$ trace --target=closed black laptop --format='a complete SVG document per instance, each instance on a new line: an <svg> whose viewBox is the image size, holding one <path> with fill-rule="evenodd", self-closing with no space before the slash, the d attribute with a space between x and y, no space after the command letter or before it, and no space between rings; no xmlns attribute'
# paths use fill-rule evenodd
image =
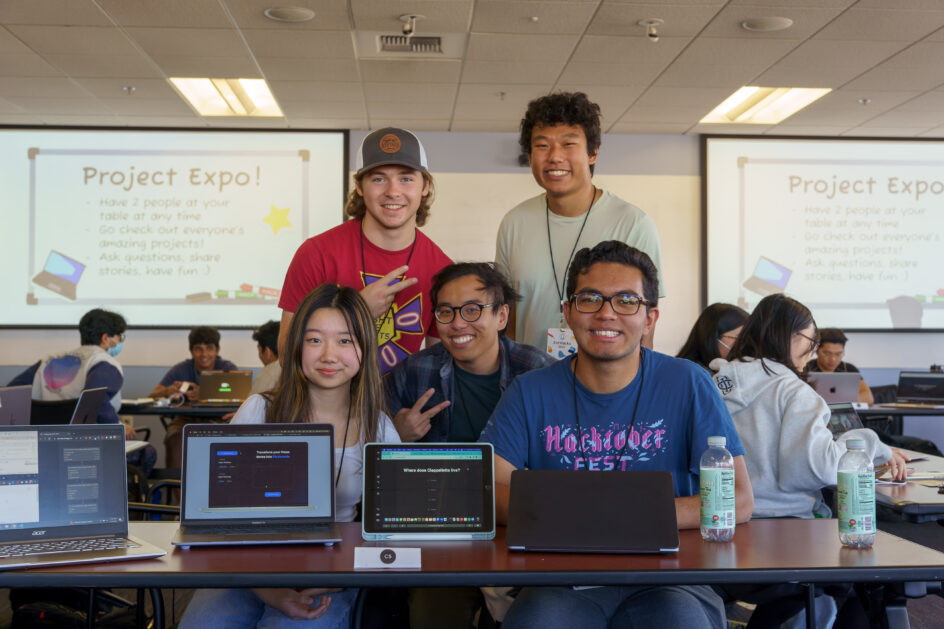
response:
<svg viewBox="0 0 944 629"><path fill-rule="evenodd" d="M183 428L183 457L180 526L172 544L183 547L213 545L312 543L332 544L342 538L335 526L335 488L333 427L329 424L280 423L274 424L190 424Z"/></svg>
<svg viewBox="0 0 944 629"><path fill-rule="evenodd" d="M576 471L516 470L512 472L506 542L510 550L557 552L624 553L665 553L678 551L679 543L672 476L669 472L643 471Z"/></svg>
<svg viewBox="0 0 944 629"><path fill-rule="evenodd" d="M143 541L128 537L128 516L124 429L120 424L98 425L11 426L0 428L0 501L4 505L0 515L0 569L46 566L147 558L163 555L165 551Z"/></svg>
<svg viewBox="0 0 944 629"><path fill-rule="evenodd" d="M29 425L30 421L32 385L27 385L9 387L0 387L0 426L21 425Z"/></svg>

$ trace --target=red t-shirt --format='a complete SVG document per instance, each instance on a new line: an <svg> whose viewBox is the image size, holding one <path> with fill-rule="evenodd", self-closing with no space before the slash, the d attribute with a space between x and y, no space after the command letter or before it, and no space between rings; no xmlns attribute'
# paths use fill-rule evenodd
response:
<svg viewBox="0 0 944 629"><path fill-rule="evenodd" d="M417 229L415 245L399 251L389 251L376 246L364 237L363 259L367 269L362 269L360 220L348 220L340 225L307 240L297 250L287 272L281 294L279 308L294 313L300 303L309 292L325 282L332 282L358 289L376 281L392 270L409 262L407 277L416 277L420 281L398 293L390 311L376 321L381 370L384 374L407 356L419 350L425 335L437 336L429 294L433 277L438 271L453 262L426 236Z"/></svg>

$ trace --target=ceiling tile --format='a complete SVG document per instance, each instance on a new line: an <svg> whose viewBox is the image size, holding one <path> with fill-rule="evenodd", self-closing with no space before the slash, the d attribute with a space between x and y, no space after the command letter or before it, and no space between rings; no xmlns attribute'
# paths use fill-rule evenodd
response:
<svg viewBox="0 0 944 629"><path fill-rule="evenodd" d="M154 60L167 77L212 77L235 78L262 78L256 65L247 54L237 56L221 56L217 57L168 55L164 56L153 56Z"/></svg>
<svg viewBox="0 0 944 629"><path fill-rule="evenodd" d="M27 45L30 49L43 55L60 54L132 55L137 53L134 47L120 31L113 27L21 25L9 25L6 29Z"/></svg>
<svg viewBox="0 0 944 629"><path fill-rule="evenodd" d="M798 112L780 123L778 127L807 126L842 126L849 127L861 124L873 117L880 112L862 107L842 109L818 109L811 106Z"/></svg>
<svg viewBox="0 0 944 629"><path fill-rule="evenodd" d="M721 65L734 64L746 67L756 67L758 72L777 62L798 46L800 42L795 40L773 39L764 40L744 38L716 38L700 37L692 42L681 54L675 63L697 65Z"/></svg>
<svg viewBox="0 0 944 629"><path fill-rule="evenodd" d="M602 4L591 22L587 32L593 35L613 35L637 37L645 43L655 46L662 42L649 42L646 36L646 28L637 24L641 20L651 18L661 18L665 23L657 28L660 36L692 38L699 33L718 11L718 3L700 6L696 5L685 6L679 3L663 4L651 2L642 4L613 2Z"/></svg>
<svg viewBox="0 0 944 629"><path fill-rule="evenodd" d="M713 134L750 135L763 133L772 127L772 125L764 125L722 124L695 124L688 133Z"/></svg>
<svg viewBox="0 0 944 629"><path fill-rule="evenodd" d="M874 117L859 126L864 127L919 127L925 129L935 127L944 124L944 110L930 111L904 111L896 109Z"/></svg>
<svg viewBox="0 0 944 629"><path fill-rule="evenodd" d="M814 36L815 39L851 40L868 41L913 41L929 34L944 25L944 10L930 11L900 9L900 7L876 9L853 7L843 13Z"/></svg>
<svg viewBox="0 0 944 629"><path fill-rule="evenodd" d="M634 106L647 108L670 107L704 110L707 106L706 113L725 100L733 92L725 88L702 88L652 87L645 91Z"/></svg>
<svg viewBox="0 0 944 629"><path fill-rule="evenodd" d="M454 116L459 119L494 120L513 120L516 124L519 123L525 111L525 107L518 103L511 102L475 103L465 102L460 100L456 104Z"/></svg>
<svg viewBox="0 0 944 629"><path fill-rule="evenodd" d="M191 56L206 57L245 56L247 52L245 45L235 29L183 28L143 28L137 27L126 29L129 34L147 54L153 57L160 56Z"/></svg>
<svg viewBox="0 0 944 629"><path fill-rule="evenodd" d="M646 122L618 122L606 129L606 133L647 134L680 134L685 133L691 124L668 123L654 122L650 123Z"/></svg>
<svg viewBox="0 0 944 629"><path fill-rule="evenodd" d="M5 113L4 111L0 111L0 124L17 125L39 125L44 123L41 117L32 114L14 113ZM0 105L0 110L3 110L3 105Z"/></svg>
<svg viewBox="0 0 944 629"><path fill-rule="evenodd" d="M578 40L577 35L522 35L500 34L479 34L473 33L470 37L466 57L467 62L480 60L507 62L511 60L518 62L541 62L559 66L569 58Z"/></svg>
<svg viewBox="0 0 944 629"><path fill-rule="evenodd" d="M0 98L0 114L25 114L26 110L22 107L8 100Z"/></svg>
<svg viewBox="0 0 944 629"><path fill-rule="evenodd" d="M146 99L133 96L122 98L104 98L98 99L108 110L120 115L161 116L194 116L193 110L179 97L172 99Z"/></svg>
<svg viewBox="0 0 944 629"><path fill-rule="evenodd" d="M130 85L136 89L130 98L155 99L179 98L176 91L163 79L145 79L137 78L133 79L121 78L83 78L76 80L79 85L93 95L102 98L116 98L125 97L123 86Z"/></svg>
<svg viewBox="0 0 944 629"><path fill-rule="evenodd" d="M646 86L659 74L661 68L652 66L631 64L618 64L571 61L564 69L560 76L559 83L564 84L580 83L605 84L616 86Z"/></svg>
<svg viewBox="0 0 944 629"><path fill-rule="evenodd" d="M463 67L462 76L462 83L551 83L555 81L560 73L564 61L558 63L533 61L510 61L466 61Z"/></svg>
<svg viewBox="0 0 944 629"><path fill-rule="evenodd" d="M556 90L572 92L582 92L586 94L591 101L599 103L603 101L612 102L624 102L627 106L637 99L642 92L644 88L637 86L617 86L602 84L574 83L561 83L556 86Z"/></svg>
<svg viewBox="0 0 944 629"><path fill-rule="evenodd" d="M905 45L900 42L885 42L810 40L798 46L778 62L775 67L797 67L806 68L823 63L828 58L830 66L855 69L861 72L896 55Z"/></svg>
<svg viewBox="0 0 944 629"><path fill-rule="evenodd" d="M495 2L477 2L475 6L471 30L475 32L533 34L578 34L582 33L596 9L595 3L585 2L505 1Z"/></svg>
<svg viewBox="0 0 944 629"><path fill-rule="evenodd" d="M764 134L771 135L808 136L836 136L849 129L851 126L790 126L786 127L781 124L770 129Z"/></svg>
<svg viewBox="0 0 944 629"><path fill-rule="evenodd" d="M354 116L359 114L366 116L367 110L362 101L335 101L319 100L317 101L290 101L280 102L281 109L286 116L292 118L342 118Z"/></svg>
<svg viewBox="0 0 944 629"><path fill-rule="evenodd" d="M49 113L47 114L39 114L43 124L50 125L75 126L125 126L121 118L113 115L91 115L87 114L75 115Z"/></svg>
<svg viewBox="0 0 944 629"><path fill-rule="evenodd" d="M367 129L367 123L366 118L353 118L349 117L341 118L296 118L292 117L287 119L287 126L294 129Z"/></svg>
<svg viewBox="0 0 944 629"><path fill-rule="evenodd" d="M369 82L405 82L457 83L459 79L461 64L457 61L399 60L361 60L359 63L363 80Z"/></svg>
<svg viewBox="0 0 944 629"><path fill-rule="evenodd" d="M709 112L712 107L690 107L674 106L648 107L635 105L631 108L619 119L620 123L627 122L666 123L691 124L699 120Z"/></svg>
<svg viewBox="0 0 944 629"><path fill-rule="evenodd" d="M617 63L624 62L638 64L655 65L659 67L663 67L673 60L691 40L682 38L663 38L656 46L638 38L609 36L587 35L582 38L573 55L573 61L584 62Z"/></svg>
<svg viewBox="0 0 944 629"><path fill-rule="evenodd" d="M363 99L363 88L360 83L352 82L291 81L271 80L271 78L266 81L278 101L287 100L297 101L308 100L329 99L339 101L358 101Z"/></svg>
<svg viewBox="0 0 944 629"><path fill-rule="evenodd" d="M937 88L944 85L944 63L940 66L917 69L900 69L879 67L864 74L843 86L846 89L885 91L916 91L921 92Z"/></svg>
<svg viewBox="0 0 944 629"><path fill-rule="evenodd" d="M781 2L775 8L770 9L749 5L741 6L730 4L720 11L700 35L704 37L733 37L749 39L786 39L803 40L811 36L839 14L845 6L818 8L803 6L801 2L791 3ZM740 25L747 19L773 16L793 19L793 25L784 30L771 32L753 32L745 29ZM847 4L848 0L842 0Z"/></svg>
<svg viewBox="0 0 944 629"><path fill-rule="evenodd" d="M260 117L204 117L205 125L216 128L283 128L287 127L287 123L285 119L280 117L276 118Z"/></svg>
<svg viewBox="0 0 944 629"><path fill-rule="evenodd" d="M864 0L789 0L791 7L816 8L837 8L842 9ZM761 8L771 7L778 9L784 6L784 0L731 0L729 4L732 6L751 6ZM770 14L770 11L766 11L765 14Z"/></svg>
<svg viewBox="0 0 944 629"><path fill-rule="evenodd" d="M424 102L441 103L454 103L456 96L457 85L448 83L411 83L373 82L365 85L364 90L367 100L372 102L383 101L397 103Z"/></svg>
<svg viewBox="0 0 944 629"><path fill-rule="evenodd" d="M264 12L268 8L281 5L270 0L223 0L239 26L244 32L248 29L277 29L284 32L302 30L329 30L348 31L350 23L347 6L347 2L340 2L336 0L292 0L288 5L305 7L314 11L316 15L311 21L296 23L278 22L265 17Z"/></svg>
<svg viewBox="0 0 944 629"><path fill-rule="evenodd" d="M368 116L372 119L381 118L400 118L409 119L426 118L438 120L448 119L452 116L453 103L405 103L383 102L368 102L367 107Z"/></svg>
<svg viewBox="0 0 944 629"><path fill-rule="evenodd" d="M417 23L416 30L417 34L439 34L445 32L466 32L469 28L472 12L473 0L350 0L355 29L363 30L388 31L399 33L402 25L398 18L405 14L417 14L426 17Z"/></svg>
<svg viewBox="0 0 944 629"><path fill-rule="evenodd" d="M180 116L145 116L123 115L119 117L127 126L134 127L204 127L206 124L203 118L192 113L190 117Z"/></svg>
<svg viewBox="0 0 944 629"><path fill-rule="evenodd" d="M146 0L98 0L105 11L124 27L144 26L149 27L188 27L228 28L233 25L219 2L185 0L161 0L157 2Z"/></svg>
<svg viewBox="0 0 944 629"><path fill-rule="evenodd" d="M10 96L5 99L27 112L43 115L47 114L82 115L97 115L110 113L100 101L89 98L80 99L64 98L43 98Z"/></svg>
<svg viewBox="0 0 944 629"><path fill-rule="evenodd" d="M0 55L13 54L32 54L30 48L18 39L9 31L6 28L0 27Z"/></svg>
<svg viewBox="0 0 944 629"><path fill-rule="evenodd" d="M75 78L90 77L135 77L156 78L161 76L158 70L154 68L148 60L140 55L128 56L94 55L47 55L46 59L63 72Z"/></svg>
<svg viewBox="0 0 944 629"><path fill-rule="evenodd" d="M807 109L836 109L840 110L859 109L863 108L872 111L874 116L918 96L920 92L867 92L851 89L838 89L827 94L810 105ZM870 102L864 105L858 101L862 98L869 98Z"/></svg>
<svg viewBox="0 0 944 629"><path fill-rule="evenodd" d="M867 137L915 137L921 133L923 129L906 127L860 127L862 126L849 129L838 135L856 137L856 136Z"/></svg>
<svg viewBox="0 0 944 629"><path fill-rule="evenodd" d="M464 83L459 86L457 101L464 104L489 104L508 103L514 106L520 106L523 114L524 109L531 100L547 94L551 91L549 83L536 85L526 84L521 85L511 84L481 83Z"/></svg>
<svg viewBox="0 0 944 629"><path fill-rule="evenodd" d="M258 57L290 57L324 59L354 59L355 52L350 32L312 31L284 31L272 29L244 31L244 35L254 55Z"/></svg>
<svg viewBox="0 0 944 629"><path fill-rule="evenodd" d="M938 66L944 63L944 43L940 42L920 42L904 49L884 62L882 67L897 68L917 68Z"/></svg>
<svg viewBox="0 0 944 629"><path fill-rule="evenodd" d="M713 88L721 88L728 89L729 93L733 92L737 87L755 84L758 71L757 67L752 65L706 65L674 63L667 68L653 84L660 87L684 87L708 89Z"/></svg>
<svg viewBox="0 0 944 629"><path fill-rule="evenodd" d="M258 58L257 60L262 69L266 80L287 81L354 82L358 81L357 62L350 60L325 59L313 64L307 60L291 58Z"/></svg>
<svg viewBox="0 0 944 629"><path fill-rule="evenodd" d="M378 129L386 127L395 127L404 128L413 131L445 131L449 130L450 124L450 120L446 119L441 120L431 119L379 118L370 118L370 125L372 129Z"/></svg>
<svg viewBox="0 0 944 629"><path fill-rule="evenodd" d="M899 105L896 109L898 111L913 111L917 112L924 111L944 111L944 91L934 91L919 95ZM875 96L880 96L887 93L875 93ZM900 93L890 93L895 97Z"/></svg>
<svg viewBox="0 0 944 629"><path fill-rule="evenodd" d="M98 26L103 26L111 24L107 18L93 2L77 2L73 0L34 0L16 1L8 0L0 3L0 23L11 24L44 24Z"/></svg>
<svg viewBox="0 0 944 629"><path fill-rule="evenodd" d="M499 121L464 119L455 118L452 123L450 130L456 132L500 132L517 133L518 129L518 121Z"/></svg>
<svg viewBox="0 0 944 629"><path fill-rule="evenodd" d="M22 96L42 98L88 98L89 94L73 81L64 77L0 77L0 97L13 96Z"/></svg>

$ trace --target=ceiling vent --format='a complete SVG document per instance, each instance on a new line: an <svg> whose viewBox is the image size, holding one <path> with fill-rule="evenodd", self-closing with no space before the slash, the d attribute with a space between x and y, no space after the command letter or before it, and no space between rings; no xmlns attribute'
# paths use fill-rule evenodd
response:
<svg viewBox="0 0 944 629"><path fill-rule="evenodd" d="M381 35L379 40L380 52L416 53L421 54L443 54L441 37L433 36Z"/></svg>

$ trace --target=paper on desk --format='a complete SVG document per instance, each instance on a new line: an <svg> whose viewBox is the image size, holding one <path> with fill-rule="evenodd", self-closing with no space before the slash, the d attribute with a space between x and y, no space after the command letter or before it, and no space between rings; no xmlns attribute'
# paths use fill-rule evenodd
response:
<svg viewBox="0 0 944 629"><path fill-rule="evenodd" d="M150 397L145 397L141 398L127 399L122 399L122 404L127 405L141 405L150 404L154 402L154 398Z"/></svg>

